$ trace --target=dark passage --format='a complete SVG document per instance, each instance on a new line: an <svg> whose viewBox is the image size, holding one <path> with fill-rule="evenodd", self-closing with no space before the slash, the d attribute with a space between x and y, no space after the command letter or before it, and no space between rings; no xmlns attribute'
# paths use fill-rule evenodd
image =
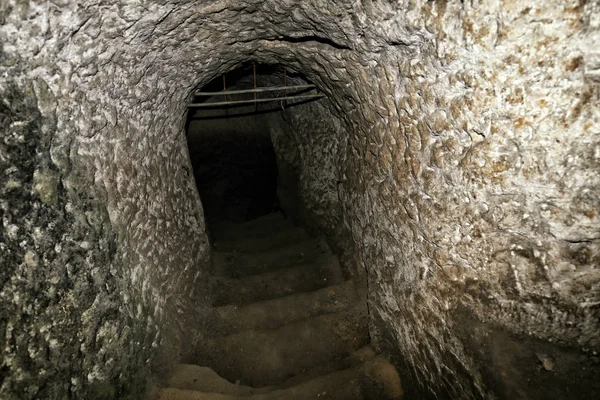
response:
<svg viewBox="0 0 600 400"><path fill-rule="evenodd" d="M210 228L218 221L239 223L260 217L276 210L277 176L277 164L268 129L262 115L270 110L265 106L246 105L241 107L237 106L190 110L188 117L187 132L188 144L197 187L204 206L205 216ZM245 66L214 80L204 87L203 91L217 92L225 88L252 88L254 84L253 73L253 66ZM198 101L230 101L234 95L195 100Z"/></svg>
<svg viewBox="0 0 600 400"><path fill-rule="evenodd" d="M205 337L192 348L170 378L159 400L179 399L180 390L188 390L190 395L206 393L255 397L262 400L326 398L333 400L398 400L402 394L400 379L393 365L371 348L367 325L366 301L360 282L348 278L337 256L330 250L324 235L306 230L302 214L293 212L301 201L297 191L299 175L293 165L298 159L295 137L287 110L306 113L312 108L294 108L298 101L279 99L300 93L304 102L316 95L314 86L278 67L249 64L206 85L201 93L237 90L244 93L198 96L193 104L221 104L189 111L187 138L196 181L203 205L212 247L210 278L213 311L204 323ZM221 103L249 99L251 103L225 105ZM254 102L254 98L263 99L276 98L273 102ZM291 141L283 152L281 139Z"/></svg>
<svg viewBox="0 0 600 400"><path fill-rule="evenodd" d="M257 218L275 210L276 200L277 168L272 144L267 134L263 132L245 132L233 129L221 130L214 126L218 122L213 122L210 130L202 131L198 125L192 124L188 132L188 143L197 186L205 208L205 215L209 222L217 219L235 222L241 222Z"/></svg>

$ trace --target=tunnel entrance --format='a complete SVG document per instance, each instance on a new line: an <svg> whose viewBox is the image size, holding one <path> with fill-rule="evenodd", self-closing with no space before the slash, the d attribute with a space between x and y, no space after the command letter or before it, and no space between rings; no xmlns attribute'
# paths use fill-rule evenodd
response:
<svg viewBox="0 0 600 400"><path fill-rule="evenodd" d="M274 150L266 126L259 120L253 118L253 114L258 111L254 105L239 106L229 105L189 109L186 133L195 180L204 206L205 217L210 229L220 222L228 221L238 223L251 220L274 211L276 206L277 167ZM212 81L203 88L201 92L216 92L227 90L227 80L232 89L254 87L254 65L242 67ZM200 99L210 103L231 102L233 95L217 96Z"/></svg>
<svg viewBox="0 0 600 400"><path fill-rule="evenodd" d="M234 222L238 223L251 220L274 211L276 206L277 168L274 150L268 132L260 124L250 127L244 121L220 120L204 121L200 122L192 117L188 125L187 137L194 174L200 196L203 202L206 220L211 224L219 220Z"/></svg>
<svg viewBox="0 0 600 400"><path fill-rule="evenodd" d="M190 156L211 242L212 258L210 283L213 309L211 318L204 324L205 338L196 345L184 361L188 364L176 371L172 380L174 386L204 392L219 387L218 393L242 395L262 393L265 399L296 398L316 398L327 392L340 399L398 399L402 392L394 367L370 349L365 296L360 282L349 277L328 244L325 235L317 229L308 230L308 207L303 207L302 159L316 156L311 147L300 149L297 135L326 139L330 132L318 131L317 113L324 111L312 102L324 96L301 75L291 74L280 66L247 64L209 83L197 93L189 112L186 131ZM371 370L390 370L386 377L373 379ZM200 366L211 368L219 376L208 379ZM331 189L322 193L323 199L330 200ZM321 164L324 176L330 176L326 164ZM190 381L190 377L203 373L203 378ZM374 392L377 387L375 398L362 395Z"/></svg>
<svg viewBox="0 0 600 400"><path fill-rule="evenodd" d="M312 84L307 84L301 75L289 72L283 66L249 63L212 80L196 93L187 117L186 134L196 184L204 206L205 217L210 231L214 231L217 224L245 222L276 211L281 211L278 205L277 192L278 174L277 161L271 138L270 126L275 118L273 114L280 114L285 109L323 98Z"/></svg>

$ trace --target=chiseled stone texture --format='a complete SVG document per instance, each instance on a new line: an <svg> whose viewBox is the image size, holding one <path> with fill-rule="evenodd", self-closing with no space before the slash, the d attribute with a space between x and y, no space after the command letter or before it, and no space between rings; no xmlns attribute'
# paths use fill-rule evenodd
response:
<svg viewBox="0 0 600 400"><path fill-rule="evenodd" d="M324 99L318 101L284 108L283 113L267 115L270 135L277 154L279 175L278 190L281 207L291 217L299 221L310 230L325 234L334 250L342 259L346 272L354 278L360 280L364 279L364 270L358 270L349 230L343 219L344 213L338 189L340 182L341 151L340 147L346 144L347 134L340 119L330 112L331 103ZM304 80L293 84L307 84Z"/></svg>
<svg viewBox="0 0 600 400"><path fill-rule="evenodd" d="M595 351L599 350L600 243L600 125L598 84L600 80L599 1L428 1L272 0L168 1L7 1L0 5L2 116L2 231L1 251L11 268L2 277L0 335L3 339L0 395L9 398L79 398L93 388L106 398L132 384L132 366L142 366L174 325L185 330L193 301L201 311L206 303L203 281L208 253L198 197L193 187L182 129L192 90L247 60L282 64L304 75L330 97L330 110L343 125L326 146L321 140L304 144L332 149L343 223L352 236L355 255L368 272L373 335L391 341L422 386L433 393L450 392L456 398L491 397L476 362L456 333L451 314L458 307L506 329ZM308 158L302 164L304 176L318 177L322 166ZM89 285L86 294L75 298L81 285ZM46 305L43 290L55 293ZM316 182L319 188L331 187L329 182Z"/></svg>
<svg viewBox="0 0 600 400"><path fill-rule="evenodd" d="M157 5L154 13L135 3L128 3L21 2L2 2L0 73L2 104L0 153L1 175L0 288L0 399L140 398L144 393L147 367L173 360L182 344L177 332L202 316L207 304L204 270L209 254L198 195L194 185L183 134L186 88L170 84L171 80L190 85L179 65L152 61L162 52L154 53L140 34L151 35L161 14ZM126 28L137 20L141 30L126 32ZM170 46L165 42L156 49ZM181 97L171 103L171 96Z"/></svg>

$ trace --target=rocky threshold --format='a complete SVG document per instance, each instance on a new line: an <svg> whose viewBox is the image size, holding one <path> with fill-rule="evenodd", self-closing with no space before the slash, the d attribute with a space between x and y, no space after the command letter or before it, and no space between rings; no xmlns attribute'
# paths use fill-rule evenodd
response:
<svg viewBox="0 0 600 400"><path fill-rule="evenodd" d="M338 260L323 241L313 238L277 213L248 222L214 230L213 289L215 305L208 336L194 351L190 358L194 363L178 365L164 387L154 391L148 400L184 400L277 399L394 400L401 399L403 393L399 376L394 366L369 346L365 298L361 299L352 281L344 279Z"/></svg>

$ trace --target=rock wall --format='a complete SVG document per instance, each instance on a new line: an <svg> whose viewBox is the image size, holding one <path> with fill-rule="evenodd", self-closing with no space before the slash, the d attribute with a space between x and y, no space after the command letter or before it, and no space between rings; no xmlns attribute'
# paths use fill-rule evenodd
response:
<svg viewBox="0 0 600 400"><path fill-rule="evenodd" d="M2 229L0 234L1 280L0 292L0 399L91 399L140 398L144 393L149 368L159 369L176 360L179 348L186 345L179 333L189 321L200 319L207 301L204 270L209 255L201 208L193 180L184 138L185 88L169 87L169 80L183 82L183 75L163 76L168 67L155 60L156 55L141 59L143 38L134 38L141 32L149 33L157 23L144 9L107 2L78 4L74 2L2 2L0 35L3 43L0 65L1 104L0 177ZM134 19L147 28L124 38L123 32ZM174 93L182 99L171 102Z"/></svg>
<svg viewBox="0 0 600 400"><path fill-rule="evenodd" d="M358 255L352 243L350 225L345 222L343 204L340 199L342 180L341 176L343 147L347 145L347 133L341 120L331 112L332 105L329 100L323 99L318 101L295 105L285 108L281 113L268 116L269 131L277 154L279 175L278 184L278 194L280 205L286 214L315 234L324 234L333 250L340 258L344 272L348 277L366 284L364 266L358 262Z"/></svg>
<svg viewBox="0 0 600 400"><path fill-rule="evenodd" d="M357 96L372 101L359 114L370 122L351 147L364 143L359 163L351 153L347 158L348 193L343 201L354 206L346 217L354 222L359 254L367 255L374 314L383 329L395 332L387 340L400 347L400 353L424 387L433 392L449 391L452 398L491 397L477 358L456 333L462 321L454 317L455 310L464 307L479 318L515 332L594 351L598 350L598 283L598 218L594 210L598 202L598 107L596 54L590 53L598 39L597 22L590 20L593 4L581 7L538 2L534 8L508 3L487 2L476 6L451 2L426 3L408 11L403 26L421 33L417 57L403 56L401 50L387 50L368 75L375 77L380 94L365 92ZM463 379L463 370L472 378Z"/></svg>
<svg viewBox="0 0 600 400"><path fill-rule="evenodd" d="M368 272L373 336L383 348L395 353L413 387L456 398L492 397L495 389L476 348L464 331L465 321L483 321L496 329L597 352L600 347L598 328L600 294L598 206L600 202L599 84L599 1L539 1L531 5L513 1L344 1L297 2L292 0L204 1L63 1L45 2L8 0L0 6L0 35L3 39L0 72L3 100L2 163L18 167L2 174L3 247L13 267L2 279L3 354L1 394L8 398L26 385L28 398L56 397L63 388L77 398L97 381L124 393L130 383L118 340L138 355L128 361L140 365L155 354L149 338L157 331L164 338L170 325L185 328L191 296L206 304L202 283L207 250L200 205L190 174L183 133L185 110L193 89L249 60L285 65L319 86L331 101L329 111L343 124L329 142L306 142L319 154L331 150L344 226L352 236L353 253ZM68 287L57 295L56 309L33 306L42 296L24 286L26 273L40 274L50 289L55 270ZM53 343L68 344L62 354L83 363L57 364L51 356L45 376L34 365ZM99 326L59 323L64 303L86 315ZM89 274L93 307L73 298L75 281ZM65 338L86 337L97 346L92 352L78 350ZM319 164L305 157L300 174L317 178ZM55 343L40 322L43 314L62 333ZM56 230L46 246L33 243L48 226ZM123 339L115 333L125 324L140 341ZM336 199L330 184L315 179L315 188ZM75 278L67 275L70 259L79 264ZM33 157L39 143L45 143L46 155ZM56 250L57 243L65 258L52 264ZM79 233L78 225L103 226ZM26 206L11 218L15 202ZM54 390L48 382L66 382ZM96 274L116 282L106 285ZM122 373L121 388L113 388Z"/></svg>
<svg viewBox="0 0 600 400"><path fill-rule="evenodd" d="M342 50L321 65L327 84L346 82L335 87L332 99L343 111L349 138L333 134L330 140L347 140L347 144L316 144L310 140L310 123L297 126L301 147L320 154L333 147L346 153L334 156L339 173L338 191L345 222L354 236L355 255L369 273L370 307L373 321L372 335L383 347L397 353L406 377L433 396L456 398L546 398L566 398L600 392L592 377L598 372L600 273L598 269L600 228L596 211L600 197L598 150L598 34L597 3L557 4L550 2L530 7L515 3L485 2L476 5L442 1L407 4L402 16L393 5L362 9L373 26L364 32L365 40L349 44L356 53ZM318 193L326 184L332 171L309 157L301 166L299 176L324 176L310 182L302 193ZM551 358L573 382L568 388L564 378L538 376ZM387 17L377 22L373 17L375 8ZM318 120L324 116L316 110L306 119ZM505 332L523 336L507 340ZM511 342L502 350L494 342Z"/></svg>

